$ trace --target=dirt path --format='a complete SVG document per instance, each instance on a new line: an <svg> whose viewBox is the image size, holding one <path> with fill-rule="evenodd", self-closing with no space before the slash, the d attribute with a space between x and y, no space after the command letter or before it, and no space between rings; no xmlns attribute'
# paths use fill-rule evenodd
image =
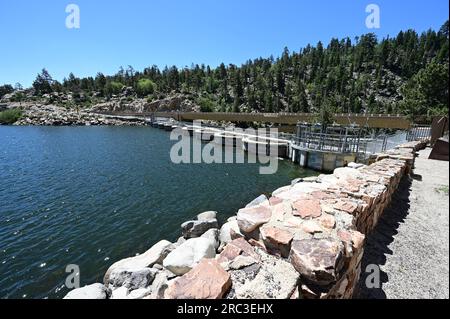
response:
<svg viewBox="0 0 450 319"><path fill-rule="evenodd" d="M362 263L362 273L359 285L359 291L356 296L360 298L449 298L449 162L428 160L430 148L420 152L416 161L413 178L404 178L397 192L391 205L385 212L374 232L368 236L365 253ZM380 267L381 288L368 289L365 284L368 274L364 272L368 264L374 264Z"/></svg>

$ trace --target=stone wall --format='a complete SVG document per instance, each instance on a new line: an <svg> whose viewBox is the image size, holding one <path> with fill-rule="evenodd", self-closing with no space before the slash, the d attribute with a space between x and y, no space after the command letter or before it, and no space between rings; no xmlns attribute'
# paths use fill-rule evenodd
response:
<svg viewBox="0 0 450 319"><path fill-rule="evenodd" d="M106 273L103 284L96 284L72 291L65 298L110 298L157 299L162 298L183 299L224 298L234 299L269 298L351 298L361 272L361 261L364 251L365 235L375 227L383 211L387 207L403 176L411 172L414 164L415 151L426 146L421 141L399 146L394 150L374 156L369 166L351 163L348 167L335 169L334 174L296 180L293 184L274 191L269 199L262 195L237 212L237 216L230 218L219 230L215 212L206 212L198 215L196 219L182 224L182 236L175 244L162 240L142 255L122 260L112 265Z"/></svg>

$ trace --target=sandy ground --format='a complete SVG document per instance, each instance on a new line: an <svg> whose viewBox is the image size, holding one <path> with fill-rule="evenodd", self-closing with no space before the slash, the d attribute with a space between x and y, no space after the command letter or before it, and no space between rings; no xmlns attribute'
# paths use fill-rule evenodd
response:
<svg viewBox="0 0 450 319"><path fill-rule="evenodd" d="M429 160L430 148L419 152L412 178L404 178L398 190L390 207L385 211L376 228L367 238L367 242L362 264L362 272L356 296L358 298L449 298L449 197L448 193L449 179L449 162ZM373 275L364 271L369 264L374 264L380 267L381 287L368 289L365 284L367 279L373 283Z"/></svg>

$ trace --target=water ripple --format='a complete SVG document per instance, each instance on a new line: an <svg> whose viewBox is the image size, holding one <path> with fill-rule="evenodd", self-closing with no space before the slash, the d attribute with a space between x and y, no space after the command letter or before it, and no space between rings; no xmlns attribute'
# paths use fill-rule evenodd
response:
<svg viewBox="0 0 450 319"><path fill-rule="evenodd" d="M171 163L169 157L171 143L166 132L147 127L0 127L0 298L60 298L67 292L64 284L67 274L64 270L68 264L76 264L80 266L82 284L100 281L109 265L118 259L135 255L143 252L160 239L176 240L180 233L179 224L202 211L218 210L222 221L233 214L246 203L263 192L269 192L290 182L293 178L313 174L292 165L287 161L280 162L278 174L271 176L258 175L258 166L253 164L219 165L176 165Z"/></svg>

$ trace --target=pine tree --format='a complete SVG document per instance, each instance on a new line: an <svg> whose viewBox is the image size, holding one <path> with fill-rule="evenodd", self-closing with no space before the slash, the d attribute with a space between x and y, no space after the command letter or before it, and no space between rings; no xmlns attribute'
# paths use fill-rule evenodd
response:
<svg viewBox="0 0 450 319"><path fill-rule="evenodd" d="M51 86L53 82L52 78L46 69L44 68L41 73L37 75L36 79L33 83L33 87L35 91L35 94L39 96L53 92Z"/></svg>

